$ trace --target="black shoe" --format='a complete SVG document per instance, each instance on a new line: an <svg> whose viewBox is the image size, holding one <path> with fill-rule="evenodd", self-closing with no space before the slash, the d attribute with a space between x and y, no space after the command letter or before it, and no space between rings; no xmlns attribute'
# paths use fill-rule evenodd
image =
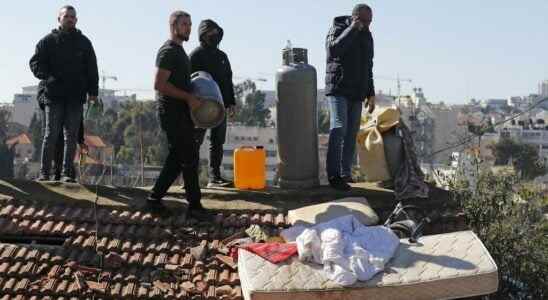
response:
<svg viewBox="0 0 548 300"><path fill-rule="evenodd" d="M342 176L341 178L344 182L349 183L356 183L356 181L354 181L354 179L350 176Z"/></svg>
<svg viewBox="0 0 548 300"><path fill-rule="evenodd" d="M40 174L40 175L36 180L36 181L41 182L49 181L50 180L49 175L44 174Z"/></svg>
<svg viewBox="0 0 548 300"><path fill-rule="evenodd" d="M228 180L221 177L217 177L213 179L210 179L207 186L208 188L215 187L229 187L233 186L233 182Z"/></svg>
<svg viewBox="0 0 548 300"><path fill-rule="evenodd" d="M62 179L62 182L67 183L76 183L76 180L73 178L68 176L64 176Z"/></svg>
<svg viewBox="0 0 548 300"><path fill-rule="evenodd" d="M162 200L151 197L148 197L145 202L144 209L151 212L165 214L168 212L168 208L164 205Z"/></svg>
<svg viewBox="0 0 548 300"><path fill-rule="evenodd" d="M196 219L201 220L206 220L211 217L209 211L202 206L201 203L197 203L199 204L190 204L188 208L187 215Z"/></svg>
<svg viewBox="0 0 548 300"><path fill-rule="evenodd" d="M349 184L344 181L341 177L336 177L329 179L329 185L333 188L340 191L350 191L352 188Z"/></svg>
<svg viewBox="0 0 548 300"><path fill-rule="evenodd" d="M54 181L61 181L61 174L55 174L53 180Z"/></svg>

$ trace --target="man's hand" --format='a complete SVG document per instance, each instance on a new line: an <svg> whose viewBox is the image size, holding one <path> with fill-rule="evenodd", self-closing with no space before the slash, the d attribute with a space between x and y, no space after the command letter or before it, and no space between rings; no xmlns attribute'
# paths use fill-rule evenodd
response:
<svg viewBox="0 0 548 300"><path fill-rule="evenodd" d="M187 98L187 103L191 111L193 111L197 109L202 105L202 101L198 98L192 95L189 95L191 96Z"/></svg>
<svg viewBox="0 0 548 300"><path fill-rule="evenodd" d="M89 95L88 97L88 101L90 104L98 102L97 101L97 96L93 96Z"/></svg>
<svg viewBox="0 0 548 300"><path fill-rule="evenodd" d="M364 27L364 25L362 21L360 20L358 16L352 16L352 22L350 26L355 29L357 29L361 31Z"/></svg>
<svg viewBox="0 0 548 300"><path fill-rule="evenodd" d="M89 147L84 143L80 144L79 143L80 153L83 154L88 154L89 152Z"/></svg>
<svg viewBox="0 0 548 300"><path fill-rule="evenodd" d="M368 108L368 112L371 113L374 111L375 107L375 96L370 96L366 98L365 107L366 108Z"/></svg>
<svg viewBox="0 0 548 300"><path fill-rule="evenodd" d="M236 106L232 105L226 108L227 116L228 116L230 120L234 119L235 115L235 107Z"/></svg>

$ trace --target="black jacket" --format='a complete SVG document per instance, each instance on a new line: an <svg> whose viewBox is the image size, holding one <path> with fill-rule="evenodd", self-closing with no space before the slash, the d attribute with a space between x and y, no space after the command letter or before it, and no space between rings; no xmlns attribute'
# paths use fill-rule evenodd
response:
<svg viewBox="0 0 548 300"><path fill-rule="evenodd" d="M44 94L46 102L53 101L62 101L64 100L85 102L86 94L93 96L98 96L98 84L99 80L96 56L92 45L89 39L78 30L66 32L55 29L38 42L35 53L30 60L30 68L34 75L39 79L45 81L45 87Z"/></svg>
<svg viewBox="0 0 548 300"><path fill-rule="evenodd" d="M343 96L356 101L363 101L366 97L375 95L372 68L373 68L374 46L373 39L370 31L366 29L361 31L349 27L352 21L350 16L342 16L334 19L334 23L327 36L326 43L327 58L326 77L326 85L325 89L326 95Z"/></svg>
<svg viewBox="0 0 548 300"><path fill-rule="evenodd" d="M229 60L226 54L215 46L209 46L204 43L203 38L206 32L214 28L218 29L220 33L219 43L223 36L223 29L211 20L203 20L199 26L199 34L201 45L192 51L190 55L191 71L193 73L197 71L204 71L210 73L217 84L218 84L222 94L225 107L227 107L235 105L234 88L232 78L233 76Z"/></svg>

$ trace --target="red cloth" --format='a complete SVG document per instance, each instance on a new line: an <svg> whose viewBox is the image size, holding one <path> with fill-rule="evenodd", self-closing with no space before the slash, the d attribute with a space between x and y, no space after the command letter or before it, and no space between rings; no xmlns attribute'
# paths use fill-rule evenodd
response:
<svg viewBox="0 0 548 300"><path fill-rule="evenodd" d="M293 243L252 243L242 246L241 248L251 252L273 263L279 263L284 261L290 258L298 253L297 245Z"/></svg>

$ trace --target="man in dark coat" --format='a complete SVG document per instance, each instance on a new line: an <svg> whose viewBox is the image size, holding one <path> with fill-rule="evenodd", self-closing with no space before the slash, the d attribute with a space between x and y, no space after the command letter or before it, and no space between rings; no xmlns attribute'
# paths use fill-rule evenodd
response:
<svg viewBox="0 0 548 300"><path fill-rule="evenodd" d="M228 57L223 51L218 48L225 32L215 21L207 19L202 21L199 26L199 35L200 45L190 53L191 72L203 71L208 72L219 86L228 115L232 116L234 111L235 101L231 66ZM220 169L223 157L223 146L225 142L227 127L227 121L226 116L221 124L210 130L209 179L208 187L228 186L232 183L222 177ZM198 145L202 144L206 133L206 129L197 129L197 137Z"/></svg>
<svg viewBox="0 0 548 300"><path fill-rule="evenodd" d="M375 94L372 69L374 52L373 39L369 27L372 20L372 9L365 4L358 4L354 8L351 16L336 17L326 39L327 62L326 75L326 86L325 90L330 109L330 132L326 165L329 182L332 187L339 190L347 190L351 189L349 182L353 182L351 175L351 168L355 159L356 137L360 126L363 101L371 113L375 107Z"/></svg>
<svg viewBox="0 0 548 300"><path fill-rule="evenodd" d="M77 22L76 11L73 6L65 6L60 9L58 17L59 28L54 30L38 42L35 53L30 60L30 67L35 77L45 81L44 88L44 98L46 122L42 151L40 176L38 180L42 181L49 180L51 165L58 140L62 131L64 136L63 169L62 173L64 182L75 182L73 168L73 163L83 111L83 106L86 101L95 102L98 94L98 73L96 56L90 40L75 27Z"/></svg>

